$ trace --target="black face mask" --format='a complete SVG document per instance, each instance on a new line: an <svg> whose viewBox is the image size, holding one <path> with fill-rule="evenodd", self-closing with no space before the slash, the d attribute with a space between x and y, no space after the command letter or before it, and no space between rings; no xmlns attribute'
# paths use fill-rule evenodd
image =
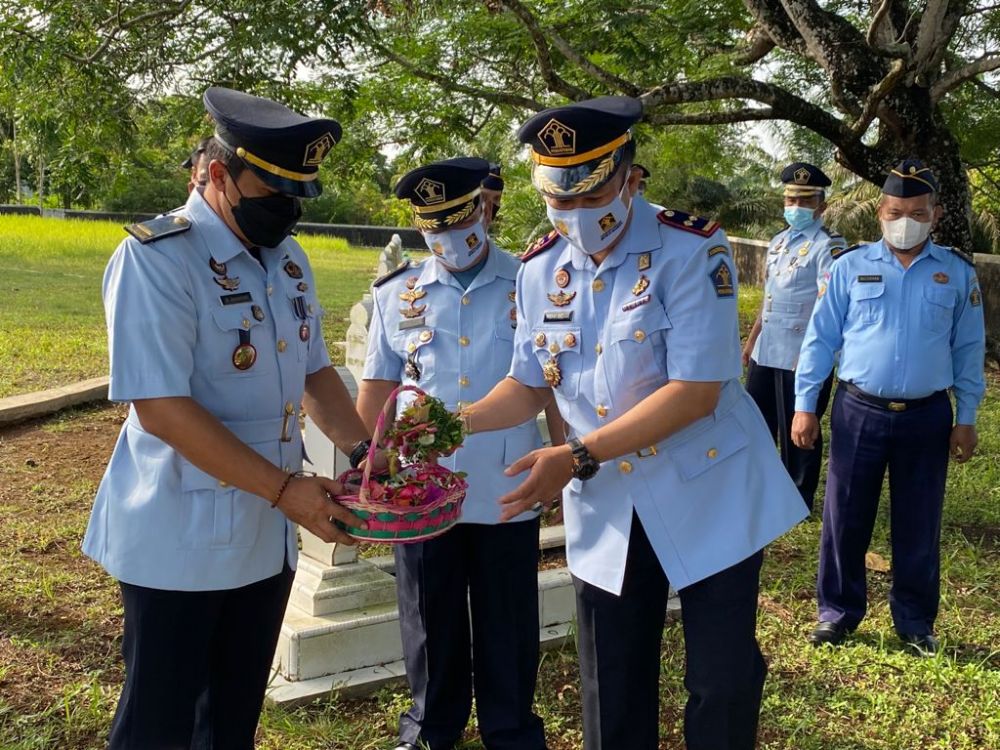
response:
<svg viewBox="0 0 1000 750"><path fill-rule="evenodd" d="M235 206L223 191L237 225L248 241L257 246L268 248L275 248L289 236L302 215L301 202L298 198L281 194L275 194L259 197L245 197L233 177L233 183L240 195L240 200Z"/></svg>

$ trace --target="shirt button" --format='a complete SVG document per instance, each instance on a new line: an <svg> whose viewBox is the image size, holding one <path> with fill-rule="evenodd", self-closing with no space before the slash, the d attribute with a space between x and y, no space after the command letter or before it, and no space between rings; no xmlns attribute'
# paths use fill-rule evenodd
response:
<svg viewBox="0 0 1000 750"><path fill-rule="evenodd" d="M287 473L290 473L290 466L288 465L286 465L283 467L283 471Z"/></svg>
<svg viewBox="0 0 1000 750"><path fill-rule="evenodd" d="M459 379L459 384L464 387L469 385L469 381L468 377L463 375Z"/></svg>
<svg viewBox="0 0 1000 750"><path fill-rule="evenodd" d="M597 415L602 418L606 416L608 411L606 406L602 405L597 405L596 410Z"/></svg>
<svg viewBox="0 0 1000 750"><path fill-rule="evenodd" d="M601 292L605 288L605 284L603 280L598 278L592 282L592 290L595 292Z"/></svg>
<svg viewBox="0 0 1000 750"><path fill-rule="evenodd" d="M279 353L284 352L287 347L287 342L283 339L279 339L277 342L277 349Z"/></svg>
<svg viewBox="0 0 1000 750"><path fill-rule="evenodd" d="M470 299L467 295L462 297L461 302L464 306L470 304Z"/></svg>
<svg viewBox="0 0 1000 750"><path fill-rule="evenodd" d="M557 342L553 342L549 345L548 349L550 353L555 354L560 351L560 347Z"/></svg>
<svg viewBox="0 0 1000 750"><path fill-rule="evenodd" d="M632 464L626 460L622 460L619 464L619 469L621 473L627 474L632 472L633 468Z"/></svg>
<svg viewBox="0 0 1000 750"><path fill-rule="evenodd" d="M712 448L708 450L706 454L708 458L713 459L717 458L718 454L718 450L716 448Z"/></svg>
<svg viewBox="0 0 1000 750"><path fill-rule="evenodd" d="M273 285L269 284L266 289L267 295L271 296L273 292Z"/></svg>
<svg viewBox="0 0 1000 750"><path fill-rule="evenodd" d="M250 322L248 319L244 318L242 321L242 326L244 330L248 330L250 326Z"/></svg>
<svg viewBox="0 0 1000 750"><path fill-rule="evenodd" d="M459 337L459 342L461 346L468 346L470 342L470 338L463 336Z"/></svg>
<svg viewBox="0 0 1000 750"><path fill-rule="evenodd" d="M634 333L634 337L636 341L641 342L645 340L646 334L641 329L637 329Z"/></svg>
<svg viewBox="0 0 1000 750"><path fill-rule="evenodd" d="M223 480L219 480L218 485L219 483L219 486L224 488L230 486L227 482Z"/></svg>
<svg viewBox="0 0 1000 750"><path fill-rule="evenodd" d="M603 347L601 343L597 343L595 346L595 350L598 355L600 355L603 351Z"/></svg>

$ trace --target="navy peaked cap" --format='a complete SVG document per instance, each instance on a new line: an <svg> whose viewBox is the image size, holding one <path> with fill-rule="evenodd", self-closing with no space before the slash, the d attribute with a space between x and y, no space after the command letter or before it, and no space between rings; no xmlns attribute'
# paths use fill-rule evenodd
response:
<svg viewBox="0 0 1000 750"><path fill-rule="evenodd" d="M615 175L628 154L634 153L631 128L642 117L642 104L639 99L622 96L606 96L544 110L531 117L518 131L518 140L530 146L533 165L532 176L535 187L545 194L557 197L586 194L597 190Z"/></svg>
<svg viewBox="0 0 1000 750"><path fill-rule="evenodd" d="M905 198L938 192L938 183L932 171L919 160L915 159L905 159L891 170L882 188L882 192L887 195Z"/></svg>
<svg viewBox="0 0 1000 750"><path fill-rule="evenodd" d="M825 173L814 165L804 162L795 162L785 167L781 174L780 179L785 186L784 195L789 196L804 196L813 195L820 192L831 185L831 181Z"/></svg>
<svg viewBox="0 0 1000 750"><path fill-rule="evenodd" d="M205 91L203 98L206 109L216 122L216 139L233 152L259 177L270 187L282 193L300 197L315 197L323 191L318 179L319 165L342 136L342 129L337 120L304 116L275 101L220 87L211 87Z"/></svg>
<svg viewBox="0 0 1000 750"><path fill-rule="evenodd" d="M416 227L424 231L446 228L462 222L472 214L480 202L481 188L490 174L490 163L484 159L469 157L463 157L434 162L417 168L402 176L393 190L398 198L410 201L414 209Z"/></svg>

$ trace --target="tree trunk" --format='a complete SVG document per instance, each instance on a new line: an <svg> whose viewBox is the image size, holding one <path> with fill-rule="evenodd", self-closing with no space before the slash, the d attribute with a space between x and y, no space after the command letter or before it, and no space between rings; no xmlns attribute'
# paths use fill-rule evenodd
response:
<svg viewBox="0 0 1000 750"><path fill-rule="evenodd" d="M37 198L40 212L44 210L44 190L45 164L44 157L40 152L37 162Z"/></svg>
<svg viewBox="0 0 1000 750"><path fill-rule="evenodd" d="M20 191L21 183L21 157L18 149L16 121L12 119L12 130L11 143L14 171L15 188L14 199L14 203L19 205L21 202L21 195Z"/></svg>

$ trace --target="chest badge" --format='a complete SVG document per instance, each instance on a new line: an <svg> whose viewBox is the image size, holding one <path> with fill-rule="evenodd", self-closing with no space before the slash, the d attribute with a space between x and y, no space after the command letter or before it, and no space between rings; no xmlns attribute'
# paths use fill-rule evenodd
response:
<svg viewBox="0 0 1000 750"><path fill-rule="evenodd" d="M801 258L807 255L809 251L809 244L808 242L800 248L799 247L798 254Z"/></svg>
<svg viewBox="0 0 1000 750"><path fill-rule="evenodd" d="M240 281L239 277L218 276L214 278L215 283L227 291L231 292L237 290L240 285Z"/></svg>
<svg viewBox="0 0 1000 750"><path fill-rule="evenodd" d="M400 308L400 313L405 317L403 318L411 319L419 317L427 310L427 304L417 306L412 306L408 308L404 307Z"/></svg>
<svg viewBox="0 0 1000 750"><path fill-rule="evenodd" d="M560 289L564 289L570 282L570 273L564 268L559 268L554 275L554 280L556 284Z"/></svg>
<svg viewBox="0 0 1000 750"><path fill-rule="evenodd" d="M550 387L555 388L561 384L562 374L557 361L556 357L550 357L543 365L543 376L546 382Z"/></svg>
<svg viewBox="0 0 1000 750"><path fill-rule="evenodd" d="M227 275L227 267L225 263L218 262L214 258L210 257L209 261L209 265L214 274L224 277Z"/></svg>
<svg viewBox="0 0 1000 750"><path fill-rule="evenodd" d="M576 297L577 292L567 293L561 290L557 293L548 293L547 297L556 307L563 307L567 305Z"/></svg>
<svg viewBox="0 0 1000 750"><path fill-rule="evenodd" d="M935 272L932 277L935 282L941 284L947 284L950 278L946 273L940 272Z"/></svg>
<svg viewBox="0 0 1000 750"><path fill-rule="evenodd" d="M426 296L426 291L419 289L407 289L409 290L399 293L399 299L412 305L414 302Z"/></svg>
<svg viewBox="0 0 1000 750"><path fill-rule="evenodd" d="M233 351L231 358L232 364L237 370L244 371L248 370L255 364L257 357L257 350L250 342L250 335L248 330L241 330L239 333L239 343Z"/></svg>
<svg viewBox="0 0 1000 750"><path fill-rule="evenodd" d="M251 308L252 316L258 321L264 321L265 315L262 309L259 305L254 304Z"/></svg>
<svg viewBox="0 0 1000 750"><path fill-rule="evenodd" d="M303 278L303 272L300 266L298 266L294 261L290 260L284 264L283 269L288 276L294 279L299 279Z"/></svg>
<svg viewBox="0 0 1000 750"><path fill-rule="evenodd" d="M511 323L511 326L516 328L517 322L517 307L512 307L509 312L509 319Z"/></svg>
<svg viewBox="0 0 1000 750"><path fill-rule="evenodd" d="M418 276L410 276L405 280L405 285L407 289L414 289L416 285L418 280Z"/></svg>
<svg viewBox="0 0 1000 750"><path fill-rule="evenodd" d="M310 339L310 326L306 323L302 323L299 328L299 337L301 341L306 342Z"/></svg>
<svg viewBox="0 0 1000 750"><path fill-rule="evenodd" d="M516 302L516 291L510 291L507 295L508 300L512 303Z"/></svg>
<svg viewBox="0 0 1000 750"><path fill-rule="evenodd" d="M640 296L648 287L650 283L648 277L643 274L632 288L631 291L634 296Z"/></svg>
<svg viewBox="0 0 1000 750"><path fill-rule="evenodd" d="M651 268L651 253L646 252L639 254L637 262L637 267L640 272L647 270Z"/></svg>

